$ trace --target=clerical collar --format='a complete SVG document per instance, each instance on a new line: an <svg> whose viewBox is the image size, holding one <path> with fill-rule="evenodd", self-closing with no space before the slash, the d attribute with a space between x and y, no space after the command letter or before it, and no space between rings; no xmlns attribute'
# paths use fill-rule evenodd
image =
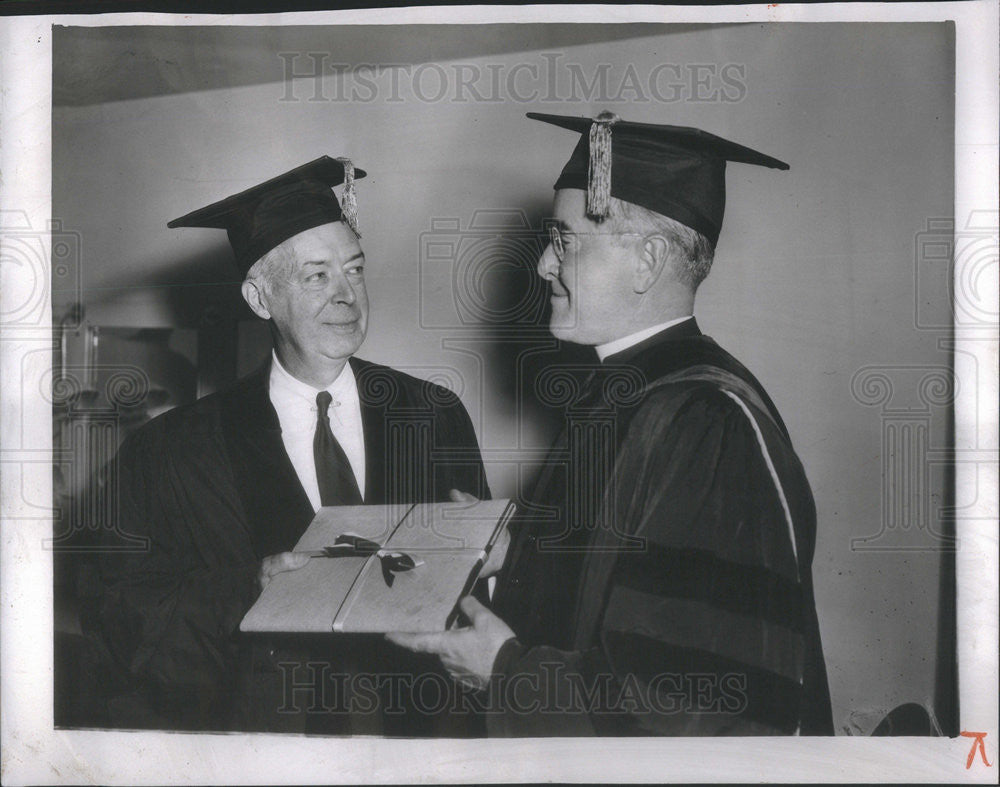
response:
<svg viewBox="0 0 1000 787"><path fill-rule="evenodd" d="M604 344L594 347L602 363L609 356L623 351L666 329L692 319L693 315L683 317L655 325Z"/></svg>
<svg viewBox="0 0 1000 787"><path fill-rule="evenodd" d="M314 407L318 390L296 378L282 365L275 352L272 350L272 362L271 383L272 389L276 387L307 400ZM349 399L356 390L356 380L349 360L338 376L325 390L329 392L333 400L332 405L336 406Z"/></svg>

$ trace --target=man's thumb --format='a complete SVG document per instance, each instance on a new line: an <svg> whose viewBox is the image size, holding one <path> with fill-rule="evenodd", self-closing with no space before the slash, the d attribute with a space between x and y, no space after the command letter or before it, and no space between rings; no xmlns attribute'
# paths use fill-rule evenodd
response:
<svg viewBox="0 0 1000 787"><path fill-rule="evenodd" d="M277 564L272 568L272 573L279 573L298 569L306 565L310 559L308 553L298 552L285 552L278 555Z"/></svg>
<svg viewBox="0 0 1000 787"><path fill-rule="evenodd" d="M478 625L489 612L483 604L473 596L467 596L460 600L460 609L470 620L474 626Z"/></svg>

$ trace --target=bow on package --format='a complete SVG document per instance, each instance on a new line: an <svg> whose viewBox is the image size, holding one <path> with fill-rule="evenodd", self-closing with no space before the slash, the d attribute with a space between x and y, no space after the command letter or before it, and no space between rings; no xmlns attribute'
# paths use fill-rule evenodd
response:
<svg viewBox="0 0 1000 787"><path fill-rule="evenodd" d="M396 573L409 571L420 565L424 565L422 561L402 552L383 549L378 543L354 534L347 534L338 535L333 546L329 546L322 549L304 552L311 557L324 557L329 558L367 556L375 555L379 558L383 577L388 587L392 587Z"/></svg>

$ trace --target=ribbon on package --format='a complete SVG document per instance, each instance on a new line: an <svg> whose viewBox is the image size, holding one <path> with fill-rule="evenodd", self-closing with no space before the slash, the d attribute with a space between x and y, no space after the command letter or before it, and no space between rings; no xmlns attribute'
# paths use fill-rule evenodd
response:
<svg viewBox="0 0 1000 787"><path fill-rule="evenodd" d="M383 577L388 587L392 587L396 574L412 570L418 566L423 565L423 561L402 552L385 549L376 542L351 533L346 533L337 537L333 546L329 546L318 550L311 550L304 552L311 557L325 557L329 558L374 555L379 558Z"/></svg>

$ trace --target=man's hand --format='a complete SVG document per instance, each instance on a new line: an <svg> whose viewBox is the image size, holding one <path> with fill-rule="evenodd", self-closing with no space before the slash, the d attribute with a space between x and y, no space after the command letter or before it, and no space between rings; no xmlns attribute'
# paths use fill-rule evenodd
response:
<svg viewBox="0 0 1000 787"><path fill-rule="evenodd" d="M460 601L462 612L473 622L470 627L445 632L420 634L398 633L385 634L388 640L409 650L437 655L453 678L461 684L476 689L483 689L488 685L497 654L504 642L515 636L513 631L500 619L473 597L467 596Z"/></svg>
<svg viewBox="0 0 1000 787"><path fill-rule="evenodd" d="M310 558L307 553L289 552L285 552L268 556L263 559L257 575L258 588L262 591L276 574L301 568L309 562Z"/></svg>
<svg viewBox="0 0 1000 787"><path fill-rule="evenodd" d="M488 578L498 573L502 567L511 541L509 530L505 526L498 536L479 575L481 579ZM456 489L450 489L449 495L452 502L476 503L480 500L472 495Z"/></svg>
<svg viewBox="0 0 1000 787"><path fill-rule="evenodd" d="M451 489L449 492L449 496L452 502L477 503L480 499L470 494L457 489Z"/></svg>

